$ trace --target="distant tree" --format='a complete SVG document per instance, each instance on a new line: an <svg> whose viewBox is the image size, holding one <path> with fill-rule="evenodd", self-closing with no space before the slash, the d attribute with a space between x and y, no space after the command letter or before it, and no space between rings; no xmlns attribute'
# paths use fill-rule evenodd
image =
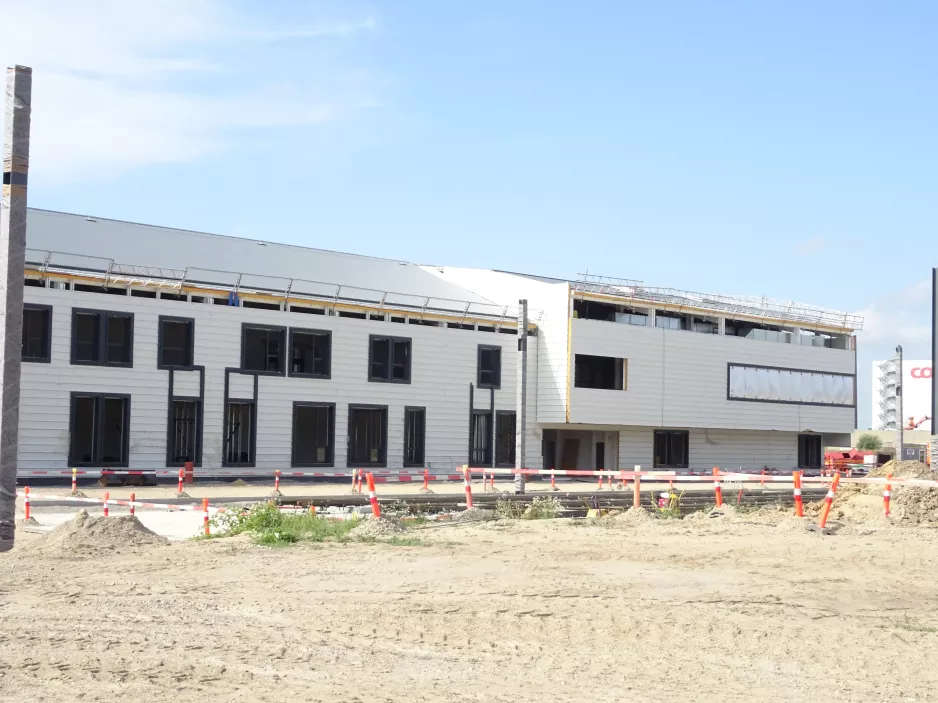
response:
<svg viewBox="0 0 938 703"><path fill-rule="evenodd" d="M883 444L882 439L875 435L869 434L862 434L857 441L857 449L865 451L881 451Z"/></svg>

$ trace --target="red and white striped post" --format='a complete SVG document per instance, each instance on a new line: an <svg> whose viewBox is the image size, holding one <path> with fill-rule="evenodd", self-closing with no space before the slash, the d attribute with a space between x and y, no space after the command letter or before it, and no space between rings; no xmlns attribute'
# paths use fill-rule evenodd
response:
<svg viewBox="0 0 938 703"><path fill-rule="evenodd" d="M641 494L641 479L639 474L634 477L633 496L633 508L640 508Z"/></svg>
<svg viewBox="0 0 938 703"><path fill-rule="evenodd" d="M555 472L552 468L551 471L551 477L550 488L553 492L557 490L555 479Z"/></svg>
<svg viewBox="0 0 938 703"><path fill-rule="evenodd" d="M717 508L722 507L723 503L722 489L719 477L719 467L714 467L713 470L714 481L715 503Z"/></svg>
<svg viewBox="0 0 938 703"><path fill-rule="evenodd" d="M472 491L470 480L470 473L467 465L463 467L465 492L466 496L466 503L467 509L473 508Z"/></svg>
<svg viewBox="0 0 938 703"><path fill-rule="evenodd" d="M428 468L425 468L424 473L423 484L422 489L425 491L429 490L429 472Z"/></svg>
<svg viewBox="0 0 938 703"><path fill-rule="evenodd" d="M825 528L828 519L832 504L840 479L840 473L835 471L834 477L827 494L820 519L820 528Z"/></svg>
<svg viewBox="0 0 938 703"><path fill-rule="evenodd" d="M366 477L369 494L369 501L371 505L374 518L381 518L381 512L376 493L374 478L372 473L368 472Z"/></svg>
<svg viewBox="0 0 938 703"><path fill-rule="evenodd" d="M210 536L209 509L209 502L207 497L203 497L202 501L203 517L203 523L204 533L206 536Z"/></svg>
<svg viewBox="0 0 938 703"><path fill-rule="evenodd" d="M279 493L280 489L280 477L281 473L280 470L275 470L274 492Z"/></svg>
<svg viewBox="0 0 938 703"><path fill-rule="evenodd" d="M765 469L761 469L761 478L760 483L762 488L766 487L765 486L765 477L766 473Z"/></svg>
<svg viewBox="0 0 938 703"><path fill-rule="evenodd" d="M177 493L183 493L184 469L180 467L178 475L178 480Z"/></svg>
<svg viewBox="0 0 938 703"><path fill-rule="evenodd" d="M357 491L360 495L362 493L363 483L363 469L358 469L358 480Z"/></svg>
<svg viewBox="0 0 938 703"><path fill-rule="evenodd" d="M72 473L71 490L73 494L77 493L77 469L73 467L71 471Z"/></svg>
<svg viewBox="0 0 938 703"><path fill-rule="evenodd" d="M27 485L24 489L24 508L25 520L29 521L31 516L30 497L30 489Z"/></svg>
<svg viewBox="0 0 938 703"><path fill-rule="evenodd" d="M795 513L797 517L803 517L802 480L802 472L798 471L793 471L793 490L795 509Z"/></svg>
<svg viewBox="0 0 938 703"><path fill-rule="evenodd" d="M103 507L103 513L104 517L109 517L109 509L108 505L109 501L109 492L105 492L104 496Z"/></svg>
<svg viewBox="0 0 938 703"><path fill-rule="evenodd" d="M352 469L351 472L352 485L351 488L351 493L355 493L356 491L356 469Z"/></svg>
<svg viewBox="0 0 938 703"><path fill-rule="evenodd" d="M603 488L603 478L601 474L598 477L597 490L602 490Z"/></svg>
<svg viewBox="0 0 938 703"><path fill-rule="evenodd" d="M884 516L889 517L890 515L891 487L891 483L889 482L892 478L892 474L887 474L887 481L884 487L883 498Z"/></svg>
<svg viewBox="0 0 938 703"><path fill-rule="evenodd" d="M135 514L135 493L130 493L129 515L134 516Z"/></svg>
<svg viewBox="0 0 938 703"><path fill-rule="evenodd" d="M495 473L493 470L490 474L490 490L494 492L495 490Z"/></svg>
<svg viewBox="0 0 938 703"><path fill-rule="evenodd" d="M607 484L607 488L612 491L613 485L613 477L611 473L608 476Z"/></svg>

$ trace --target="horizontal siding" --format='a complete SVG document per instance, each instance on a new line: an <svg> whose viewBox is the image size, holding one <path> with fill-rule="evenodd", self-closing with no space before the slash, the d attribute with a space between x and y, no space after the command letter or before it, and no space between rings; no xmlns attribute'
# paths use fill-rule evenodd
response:
<svg viewBox="0 0 938 703"><path fill-rule="evenodd" d="M469 386L475 383L478 344L502 346L502 387L495 391L495 410L516 409L516 335L501 334L286 312L269 311L49 289L26 288L26 301L53 305L52 363L23 363L19 463L25 469L66 469L69 441L69 394L74 391L126 393L131 395L130 462L132 469L165 467L169 371L157 369L157 323L159 315L176 315L195 318L195 364L205 366L203 469L208 470L221 466L225 369L240 366L241 326L243 322L330 330L333 334L331 379L259 376L258 383L257 469L289 468L292 442L292 412L294 400L336 403L336 468L345 468L349 403L388 405L388 467L402 465L404 406L426 406L426 462L433 468L450 468L464 464L468 456ZM129 369L70 365L71 310L72 306L134 312L134 367ZM387 334L412 338L412 384L373 383L368 381L368 339L370 334ZM540 434L534 421L537 404L536 379L529 370L527 463L537 466L541 460ZM252 398L254 376L231 373L230 397ZM177 392L198 395L198 373L175 372ZM476 390L476 407L491 407L489 390ZM530 349L536 356L540 339Z"/></svg>
<svg viewBox="0 0 938 703"><path fill-rule="evenodd" d="M181 397L198 397L200 392L200 375L198 371L173 371L173 395Z"/></svg>
<svg viewBox="0 0 938 703"><path fill-rule="evenodd" d="M571 394L571 422L672 427L726 428L791 431L849 432L854 426L854 409L799 405L733 401L726 399L727 364L731 362L854 374L855 352L696 333L687 331L640 327L601 321L574 319L571 324L573 353L628 358L627 390L617 391L573 388Z"/></svg>

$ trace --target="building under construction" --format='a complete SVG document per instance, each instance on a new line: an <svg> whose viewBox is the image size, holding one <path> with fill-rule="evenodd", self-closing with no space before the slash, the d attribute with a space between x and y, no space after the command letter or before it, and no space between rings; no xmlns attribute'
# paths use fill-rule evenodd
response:
<svg viewBox="0 0 938 703"><path fill-rule="evenodd" d="M514 466L522 450L527 467L595 469L642 468L706 470L713 466L786 469L820 466L824 445L846 445L856 422L856 332L862 319L811 306L649 287L637 281L586 276L564 280L490 270L435 267L286 245L32 209L28 214L19 465L21 475L78 468L168 469L192 461L201 474L262 473L308 467L398 467ZM527 335L522 334L520 300L527 301Z"/></svg>

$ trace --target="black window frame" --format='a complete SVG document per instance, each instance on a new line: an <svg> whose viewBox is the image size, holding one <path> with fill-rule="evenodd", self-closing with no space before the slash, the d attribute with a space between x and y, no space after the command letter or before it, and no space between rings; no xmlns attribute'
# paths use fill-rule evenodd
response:
<svg viewBox="0 0 938 703"><path fill-rule="evenodd" d="M103 309L73 308L71 318L71 354L70 361L71 365L102 366L124 368L133 368L135 315L131 312ZM77 351L76 324L78 315L98 315L96 360L79 360L76 356ZM107 361L108 335L108 326L107 322L110 317L121 317L129 319L129 331L127 343L129 359L125 362L115 362Z"/></svg>
<svg viewBox="0 0 938 703"><path fill-rule="evenodd" d="M473 409L471 415L469 445L469 465L475 467L491 467L495 454L495 429L493 425L493 411L486 409ZM475 442L476 436L477 417L486 417L482 425L484 429L483 446L477 446Z"/></svg>
<svg viewBox="0 0 938 703"><path fill-rule="evenodd" d="M244 374L252 374L268 376L286 376L287 366L287 344L288 340L287 327L245 322L246 323L242 323L241 340L240 367L240 372ZM271 371L247 368L246 363L247 359L246 350L246 336L249 330L261 330L269 333L274 332L282 335L279 357L280 367L280 371Z"/></svg>
<svg viewBox="0 0 938 703"><path fill-rule="evenodd" d="M386 468L387 464L388 436L388 405L361 404L348 404L347 446L346 465L350 468ZM379 449L379 457L377 462L352 460L352 448L353 434L352 430L353 420L353 414L358 411L383 411L382 445Z"/></svg>
<svg viewBox="0 0 938 703"><path fill-rule="evenodd" d="M21 350L21 361L32 363L51 363L51 357L52 325L53 319L52 306L48 305L29 303L24 303L24 315L23 334L25 335L27 331L25 323L25 311L32 311L43 312L46 314L45 337L43 341L43 349L42 356L38 357L27 357L25 354L26 346L24 338Z"/></svg>
<svg viewBox="0 0 938 703"><path fill-rule="evenodd" d="M254 467L256 463L257 437L257 402L252 398L227 398L224 404L222 447L222 467ZM228 460L230 439L233 434L230 427L230 405L251 405L251 414L249 432L249 457L247 461L232 461Z"/></svg>
<svg viewBox="0 0 938 703"><path fill-rule="evenodd" d="M195 412L193 433L195 438L195 449L192 461L195 467L202 467L203 437L202 425L203 419L203 399L198 396L173 396L169 399L166 452L166 466L170 468L185 466L186 460L178 460L174 458L176 432L175 403L180 402L186 402L193 403Z"/></svg>
<svg viewBox="0 0 938 703"><path fill-rule="evenodd" d="M328 330L305 328L297 328L291 327L289 329L288 342L287 375L291 377L304 378L331 379L331 371L332 331ZM296 334L307 335L323 336L326 338L325 373L320 373L294 372L292 369L293 365L293 354L294 342Z"/></svg>
<svg viewBox="0 0 938 703"><path fill-rule="evenodd" d="M413 347L412 338L386 335L369 335L368 350L368 382L410 384L412 380L413 356ZM374 351L374 342L383 340L388 342L388 358L387 363L388 377L377 377L373 375ZM393 379L394 369L394 346L395 342L405 342L408 348L406 369L407 373L407 379Z"/></svg>
<svg viewBox="0 0 938 703"><path fill-rule="evenodd" d="M823 465L823 459L824 451L822 435L818 434L798 433L798 469L820 469ZM802 446L803 441L810 440L812 444L816 443L816 450L812 448ZM810 462L807 456L809 452L816 453L816 462Z"/></svg>
<svg viewBox="0 0 938 703"><path fill-rule="evenodd" d="M517 428L517 422L516 411L497 410L495 414L495 425L493 447L494 459L496 467L514 467L517 450L516 442ZM499 439L501 436L501 426L500 419L506 417L512 417L509 456L506 458L501 456Z"/></svg>
<svg viewBox="0 0 938 703"><path fill-rule="evenodd" d="M68 458L69 466L76 467L102 467L125 468L129 466L129 440L131 425L131 394L83 392L70 392L69 417L69 441ZM106 462L99 460L103 452L102 434L100 424L104 418L104 403L95 409L95 435L92 451L93 456L90 462L80 461L75 454L74 438L75 428L75 407L77 398L91 398L96 400L115 399L120 399L124 401L123 423L124 427L121 450L124 459L118 462Z"/></svg>
<svg viewBox="0 0 938 703"><path fill-rule="evenodd" d="M578 354L573 354L573 387L579 389L606 391L621 392L628 390L628 358L591 354ZM592 371L588 371L587 364L596 362L587 362L586 359L595 360L607 360L613 362L613 387L595 385L586 385L587 381L593 380ZM615 382L617 376L620 376L621 384L617 388ZM581 365L580 358L584 360Z"/></svg>
<svg viewBox="0 0 938 703"><path fill-rule="evenodd" d="M325 467L333 467L335 463L335 433L336 403L294 401L292 413L291 438L291 467L298 468ZM325 462L307 461L299 461L297 457L297 411L301 408L326 408L329 412L329 419L327 457Z"/></svg>
<svg viewBox="0 0 938 703"><path fill-rule="evenodd" d="M158 337L157 360L157 369L164 369L189 370L194 370L194 336L195 318L159 315L158 320ZM184 365L168 364L163 361L164 339L164 332L163 328L164 322L177 323L183 323L187 325L189 329L188 336L188 347L187 351L189 364Z"/></svg>
<svg viewBox="0 0 938 703"><path fill-rule="evenodd" d="M684 469L689 468L689 452L690 454L689 434L689 430L654 429L652 454L653 468ZM674 436L679 435L684 438L684 442L685 454L683 462L673 462L659 463L657 447L658 443L658 439L660 435ZM670 446L668 452L671 453L673 450Z"/></svg>
<svg viewBox="0 0 938 703"><path fill-rule="evenodd" d="M427 415L425 406L405 406L404 413L403 467L424 467L426 463L426 425ZM409 421L412 414L419 414L421 418L421 425L419 435L419 459L415 458L410 458L412 453L410 443L413 434L417 434L410 431Z"/></svg>
<svg viewBox="0 0 938 703"><path fill-rule="evenodd" d="M489 388L497 390L501 389L501 373L502 369L501 360L502 347L497 345L486 345L480 344L477 348L477 387L482 388ZM488 383L483 381L483 369L482 364L483 352L496 352L496 367L493 372L496 378L494 383Z"/></svg>

